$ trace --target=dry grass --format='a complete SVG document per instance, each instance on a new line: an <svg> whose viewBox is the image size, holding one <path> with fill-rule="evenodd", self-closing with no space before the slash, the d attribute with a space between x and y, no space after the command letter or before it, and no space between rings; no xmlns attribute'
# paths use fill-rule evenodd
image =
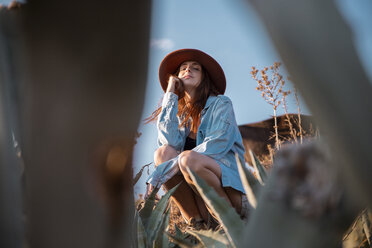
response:
<svg viewBox="0 0 372 248"><path fill-rule="evenodd" d="M168 230L171 235L175 235L175 224L177 225L180 230L184 232L187 226L187 224L183 217L182 216L180 211L176 204L175 204L172 199L170 202L170 209L171 207L170 213L169 230Z"/></svg>

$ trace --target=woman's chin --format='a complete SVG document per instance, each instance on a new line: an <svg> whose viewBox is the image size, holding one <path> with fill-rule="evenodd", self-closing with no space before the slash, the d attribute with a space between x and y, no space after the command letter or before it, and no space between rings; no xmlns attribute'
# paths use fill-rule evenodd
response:
<svg viewBox="0 0 372 248"><path fill-rule="evenodd" d="M183 80L184 86L186 88L191 88L189 89L194 88L196 88L197 87L199 83L198 82L194 82L187 80Z"/></svg>

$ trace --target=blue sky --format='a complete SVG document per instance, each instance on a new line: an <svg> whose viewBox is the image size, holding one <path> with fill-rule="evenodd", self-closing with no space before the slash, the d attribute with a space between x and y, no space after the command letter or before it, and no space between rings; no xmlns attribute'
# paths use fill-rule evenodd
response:
<svg viewBox="0 0 372 248"><path fill-rule="evenodd" d="M242 0L153 0L150 49L145 105L142 119L149 116L158 104L163 93L158 80L158 66L165 55L174 50L184 48L196 48L204 51L216 59L221 65L226 75L227 81L226 95L230 97L233 103L238 124L244 124L263 120L269 118L272 114L272 108L261 97L255 89L256 83L252 78L250 72L252 66L259 68L271 65L276 61L280 61L279 56L272 45L264 27L252 8ZM368 75L372 80L372 0L337 0L336 4L355 34L355 44L363 65ZM135 148L134 165L134 173L138 172L142 165L153 161L153 152L157 149L156 138L156 126L152 124L144 125L140 123L139 130L142 134ZM147 172L135 187L135 193L144 193L144 182ZM296 106L293 98L289 98L289 112L296 112ZM304 104L301 105L302 111L309 114ZM0 4L8 4L9 0L0 0ZM284 76L285 74L284 68L281 69Z"/></svg>

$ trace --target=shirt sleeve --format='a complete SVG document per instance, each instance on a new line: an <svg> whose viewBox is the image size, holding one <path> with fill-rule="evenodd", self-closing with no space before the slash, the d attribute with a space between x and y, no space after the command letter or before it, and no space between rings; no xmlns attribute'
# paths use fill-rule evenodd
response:
<svg viewBox="0 0 372 248"><path fill-rule="evenodd" d="M161 164L157 166L153 173L150 175L146 181L146 183L149 183L158 188L174 176L180 172L178 164L178 160L179 156L176 157Z"/></svg>
<svg viewBox="0 0 372 248"><path fill-rule="evenodd" d="M178 109L178 96L171 92L166 92L163 98L162 105L162 109L159 116L157 123L158 137L158 145L160 146L165 145L169 145L173 147L176 151L182 151L185 141L186 133L187 131L185 127L179 127L180 121L177 115Z"/></svg>

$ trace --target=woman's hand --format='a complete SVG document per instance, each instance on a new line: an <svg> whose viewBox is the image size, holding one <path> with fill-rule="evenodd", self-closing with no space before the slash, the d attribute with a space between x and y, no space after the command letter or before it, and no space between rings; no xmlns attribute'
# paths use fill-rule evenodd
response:
<svg viewBox="0 0 372 248"><path fill-rule="evenodd" d="M181 94L183 94L184 90L183 82L176 76L172 75L170 75L168 82L168 86L166 92L171 92L176 94L180 97Z"/></svg>

